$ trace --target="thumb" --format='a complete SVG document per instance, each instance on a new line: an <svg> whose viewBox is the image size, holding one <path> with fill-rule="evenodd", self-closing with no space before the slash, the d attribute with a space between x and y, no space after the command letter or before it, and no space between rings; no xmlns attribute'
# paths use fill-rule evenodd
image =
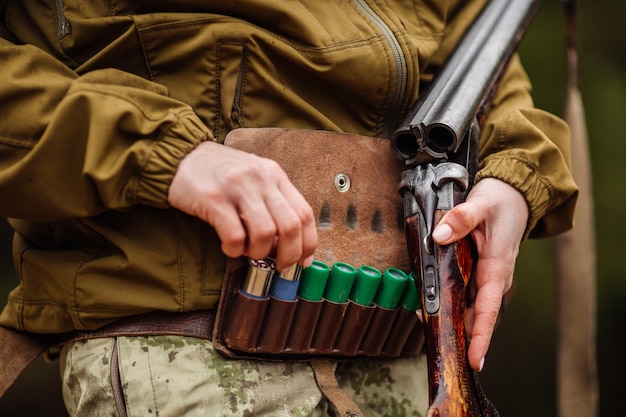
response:
<svg viewBox="0 0 626 417"><path fill-rule="evenodd" d="M433 230L432 237L437 244L444 245L452 243L461 239L466 236L479 225L482 220L478 210L473 206L471 202L467 201L454 207L445 214Z"/></svg>

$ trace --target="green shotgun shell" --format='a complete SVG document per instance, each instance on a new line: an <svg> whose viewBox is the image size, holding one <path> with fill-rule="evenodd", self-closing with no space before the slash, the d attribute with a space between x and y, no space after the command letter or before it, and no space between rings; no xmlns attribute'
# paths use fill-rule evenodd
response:
<svg viewBox="0 0 626 417"><path fill-rule="evenodd" d="M303 299L311 301L319 301L322 299L331 268L326 264L318 260L314 260L311 266L304 268L300 276L300 282L298 290L298 296Z"/></svg>
<svg viewBox="0 0 626 417"><path fill-rule="evenodd" d="M355 280L349 297L354 303L365 306L370 306L372 303L382 278L382 273L377 269L371 266L366 265L362 265L357 272Z"/></svg>
<svg viewBox="0 0 626 417"><path fill-rule="evenodd" d="M403 310L411 312L417 311L421 306L421 302L419 294L416 283L412 272L408 277L408 282L406 286L401 304Z"/></svg>
<svg viewBox="0 0 626 417"><path fill-rule="evenodd" d="M395 268L388 268L385 272L382 279L377 293L375 297L375 302L381 307L389 309L393 309L397 307L399 303L408 282L408 277L402 270Z"/></svg>
<svg viewBox="0 0 626 417"><path fill-rule="evenodd" d="M324 293L324 297L328 300L333 302L342 303L346 302L350 293L352 287L355 280L357 271L353 266L342 262L336 262L332 267Z"/></svg>

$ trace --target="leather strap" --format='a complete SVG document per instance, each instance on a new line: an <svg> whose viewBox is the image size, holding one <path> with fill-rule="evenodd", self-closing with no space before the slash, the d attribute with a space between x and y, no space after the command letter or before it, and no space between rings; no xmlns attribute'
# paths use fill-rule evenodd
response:
<svg viewBox="0 0 626 417"><path fill-rule="evenodd" d="M55 335L41 335L0 327L0 390L0 397L2 397L29 365L43 353L55 345L69 341L107 337L124 336L175 335L192 337L209 340L211 337L215 315L215 310L205 310L182 313L162 312L152 312L123 318L96 330L77 331Z"/></svg>
<svg viewBox="0 0 626 417"><path fill-rule="evenodd" d="M3 366L0 366L0 397L2 397L24 371L28 365L38 357L51 345L49 336L38 335L16 331L8 328L0 327L0 362Z"/></svg>
<svg viewBox="0 0 626 417"><path fill-rule="evenodd" d="M122 318L112 323L95 330L72 332L65 341L71 341L106 337L131 336L173 335L193 337L210 341L215 317L215 310L200 310L196 311L178 313L158 311Z"/></svg>
<svg viewBox="0 0 626 417"><path fill-rule="evenodd" d="M329 360L313 360L310 362L313 369L318 386L335 411L337 416L346 417L363 417L363 414L359 408L345 392L339 387L334 368Z"/></svg>

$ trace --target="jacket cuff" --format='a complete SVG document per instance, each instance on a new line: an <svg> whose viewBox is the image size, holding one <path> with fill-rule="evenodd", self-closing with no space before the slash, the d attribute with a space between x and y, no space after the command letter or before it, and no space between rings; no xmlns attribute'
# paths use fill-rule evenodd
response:
<svg viewBox="0 0 626 417"><path fill-rule="evenodd" d="M528 221L523 239L527 239L540 220L550 209L554 194L554 191L549 181L542 176L528 161L514 155L502 154L497 154L489 157L484 161L484 167L476 174L475 183L484 178L493 178L498 179L510 185L520 192L528 203L529 215Z"/></svg>
<svg viewBox="0 0 626 417"><path fill-rule="evenodd" d="M143 204L159 208L168 208L167 197L169 186L181 160L199 144L204 141L212 140L212 135L208 129L192 111L185 111L180 114L178 119L165 131L160 139L155 142L150 151L139 179L135 199L137 204Z"/></svg>

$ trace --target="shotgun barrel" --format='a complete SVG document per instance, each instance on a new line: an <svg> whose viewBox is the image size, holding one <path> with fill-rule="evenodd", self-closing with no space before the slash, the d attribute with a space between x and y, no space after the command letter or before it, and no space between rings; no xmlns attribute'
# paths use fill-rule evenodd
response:
<svg viewBox="0 0 626 417"><path fill-rule="evenodd" d="M408 166L439 159L446 159L450 153L456 153L475 119L481 115L510 58L513 54L539 5L539 0L491 0L467 32L440 72L391 137L392 148Z"/></svg>

